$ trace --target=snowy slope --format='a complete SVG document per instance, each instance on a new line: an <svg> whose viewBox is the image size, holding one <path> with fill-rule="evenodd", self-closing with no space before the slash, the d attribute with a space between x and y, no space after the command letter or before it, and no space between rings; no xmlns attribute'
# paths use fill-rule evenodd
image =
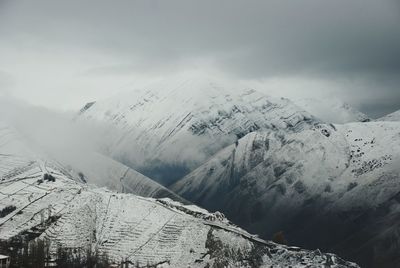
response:
<svg viewBox="0 0 400 268"><path fill-rule="evenodd" d="M378 119L376 120L379 121L400 121L400 110L398 111L396 111L392 113Z"/></svg>
<svg viewBox="0 0 400 268"><path fill-rule="evenodd" d="M112 261L118 262L123 259L142 266L149 264L165 267L207 267L224 264L230 267L308 267L321 267L325 265L332 267L359 267L354 264L344 261L332 254L323 254L319 251L309 251L294 247L282 246L262 240L229 223L220 213L212 214L193 205L186 206L169 199L156 199L140 197L130 194L115 193L104 189L90 187L82 182L59 164L34 158L32 154L26 156L22 154L23 143L19 142L0 143L0 152L8 152L0 156L0 209L15 205L15 209L0 218L0 239L4 240L19 236L37 237L51 241L51 249L55 251L60 246L81 250L89 248L100 254L106 253ZM55 181L43 180L45 173L54 176Z"/></svg>
<svg viewBox="0 0 400 268"><path fill-rule="evenodd" d="M217 80L206 77L193 77L191 78L157 82L148 86L143 89L124 93L105 100L90 104L82 110L80 118L84 120L93 120L111 124L117 127L118 131L113 130L110 134L115 142L108 145L108 154L114 158L165 184L172 182L203 162L220 149L235 142L239 138L252 131L266 129L287 129L291 131L307 128L318 120L286 99L269 97L245 86L222 80Z"/></svg>
<svg viewBox="0 0 400 268"><path fill-rule="evenodd" d="M171 189L186 198L210 210L220 210L236 223L267 238L277 231L285 231L288 241L308 247L322 246L326 249L333 249L344 256L362 261L368 267L381 259L386 260L399 257L400 249L397 245L400 240L398 233L400 214L400 180L400 123L375 122L373 123L354 123L342 125L321 125L295 133L279 130L251 133L240 139L238 143L225 148L201 166L173 185ZM385 241L391 236L392 242ZM349 249L349 240L353 246Z"/></svg>
<svg viewBox="0 0 400 268"><path fill-rule="evenodd" d="M21 135L17 130L8 124L0 122L0 157L4 157L8 161L22 161L26 163L39 159L43 162L50 161L64 167L66 173L74 174L78 181L103 187L120 192L131 193L142 196L160 198L167 197L178 201L187 202L164 187L145 176L126 166L98 153L90 152L81 152L79 156L75 158L71 157L57 159L43 151L30 140ZM9 167L5 163L2 169L7 170Z"/></svg>
<svg viewBox="0 0 400 268"><path fill-rule="evenodd" d="M363 122L370 121L367 115L364 114L348 104L337 98L333 97L334 98L310 98L292 99L293 102L300 107L311 114L328 123L340 123L359 122Z"/></svg>
<svg viewBox="0 0 400 268"><path fill-rule="evenodd" d="M162 198L166 197L186 203L186 201L168 189L140 173L110 158L98 153L87 153L87 157L81 158L76 161L70 160L69 165L78 176L82 182L83 182L95 185L99 187L106 187L111 190L124 193L132 193L140 196L147 197Z"/></svg>

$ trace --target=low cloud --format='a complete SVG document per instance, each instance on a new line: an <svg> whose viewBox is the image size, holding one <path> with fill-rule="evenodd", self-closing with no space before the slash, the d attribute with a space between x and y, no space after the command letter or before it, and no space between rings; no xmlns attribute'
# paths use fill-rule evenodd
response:
<svg viewBox="0 0 400 268"><path fill-rule="evenodd" d="M107 132L111 130L111 126L103 125L98 125L94 122L90 123L86 123L73 120L76 114L70 113L56 112L43 107L33 106L22 101L7 97L0 97L0 122L14 128L27 141L28 147L33 150L39 152L66 163L89 157L91 152L99 151L109 142Z"/></svg>

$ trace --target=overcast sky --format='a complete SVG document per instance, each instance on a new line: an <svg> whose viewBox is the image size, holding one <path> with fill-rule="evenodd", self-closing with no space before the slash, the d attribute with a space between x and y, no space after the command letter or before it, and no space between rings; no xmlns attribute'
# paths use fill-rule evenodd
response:
<svg viewBox="0 0 400 268"><path fill-rule="evenodd" d="M145 0L141 1L127 0L34 0L0 0L0 93L25 99L33 103L61 109L77 109L87 101L102 98L121 90L125 90L150 79L171 75L189 70L226 76L232 79L256 80L270 93L292 97L329 96L336 95L372 116L378 116L400 108L400 0L337 0L333 1L315 0L237 1Z"/></svg>

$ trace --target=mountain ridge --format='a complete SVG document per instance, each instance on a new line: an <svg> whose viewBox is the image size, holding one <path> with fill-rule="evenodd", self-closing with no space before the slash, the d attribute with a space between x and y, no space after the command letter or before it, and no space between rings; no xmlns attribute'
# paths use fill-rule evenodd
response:
<svg viewBox="0 0 400 268"><path fill-rule="evenodd" d="M376 241L366 248L370 249L381 250L382 244L389 235L382 236L385 230L383 226L373 229L380 221L391 222L390 218L400 216L400 207L395 197L400 191L400 184L396 181L400 173L398 166L400 162L400 140L398 136L400 127L398 123L373 122L339 125L320 124L313 128L294 133L275 130L248 134L235 144L229 146L218 153L204 164L171 186L172 190L184 197L212 211L217 210L221 211L239 225L266 238L279 231L284 231L289 240L304 247L312 247L319 245L325 249L335 248L336 252L347 258L356 260L367 267L376 263L379 258L390 258L397 253L395 244L389 244L394 248L383 253L374 254L361 250L364 239L376 237ZM370 235L359 236L358 240L353 241L354 251L359 250L358 257L341 248L340 243L363 229L368 231ZM394 239L398 239L395 233L390 233ZM393 224L394 231L397 225Z"/></svg>

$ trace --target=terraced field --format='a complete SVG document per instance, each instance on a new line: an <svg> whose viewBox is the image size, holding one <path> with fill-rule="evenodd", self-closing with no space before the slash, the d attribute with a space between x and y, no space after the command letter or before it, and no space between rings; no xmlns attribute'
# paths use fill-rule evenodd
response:
<svg viewBox="0 0 400 268"><path fill-rule="evenodd" d="M0 210L9 207L14 207L12 211L0 219L0 239L5 240L24 235L31 239L38 238L48 240L54 253L59 246L81 250L91 249L100 254L105 254L116 263L123 261L135 265L145 266L150 263L156 267L202 267L224 265L235 267L284 267L295 264L299 267L331 264L335 267L358 267L354 264L346 262L331 254L323 254L318 251L307 251L292 247L286 247L262 240L229 223L221 214L213 214L192 205L184 205L169 199L155 199L126 194L112 192L105 189L92 188L64 175L65 170L59 170L56 164L45 161L14 161L11 155L8 159L2 158L1 165L7 167L1 174L0 199ZM46 179L51 175L54 180Z"/></svg>

